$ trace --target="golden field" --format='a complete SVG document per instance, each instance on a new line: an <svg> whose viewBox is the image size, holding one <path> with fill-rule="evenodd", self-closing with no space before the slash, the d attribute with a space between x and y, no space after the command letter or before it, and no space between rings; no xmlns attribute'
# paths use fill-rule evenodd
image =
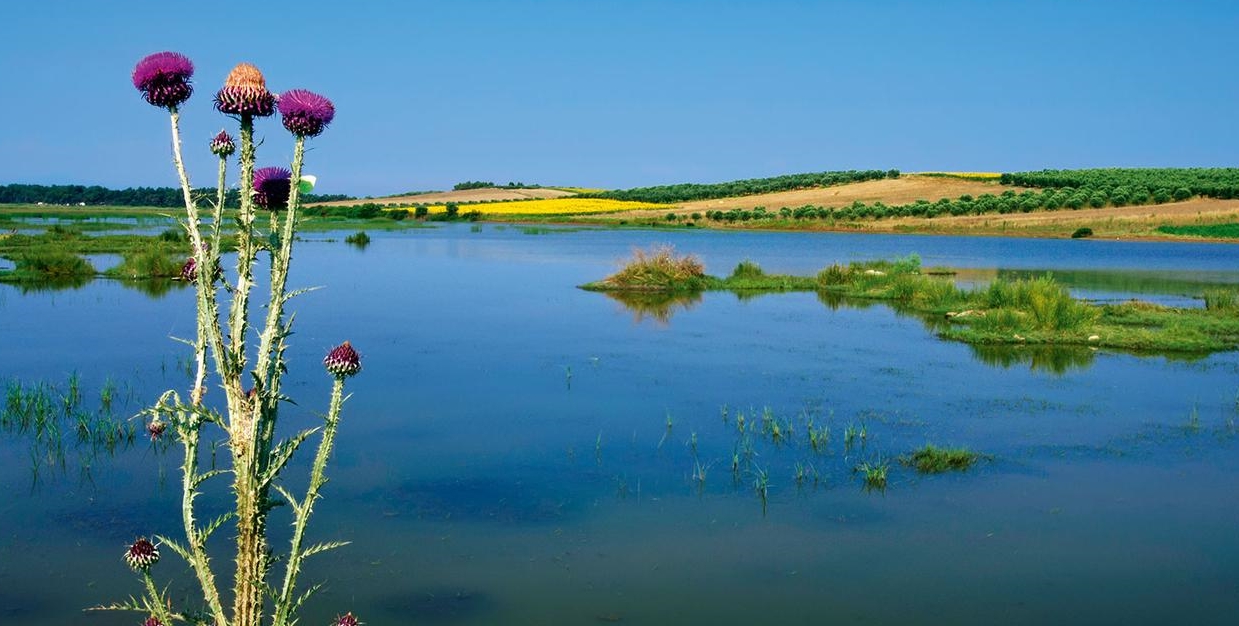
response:
<svg viewBox="0 0 1239 626"><path fill-rule="evenodd" d="M460 212L478 211L486 215L572 215L610 213L625 211L671 209L672 205L594 198L565 197L566 198L524 200L516 201L458 205ZM431 213L445 212L445 205L437 204L427 207Z"/></svg>

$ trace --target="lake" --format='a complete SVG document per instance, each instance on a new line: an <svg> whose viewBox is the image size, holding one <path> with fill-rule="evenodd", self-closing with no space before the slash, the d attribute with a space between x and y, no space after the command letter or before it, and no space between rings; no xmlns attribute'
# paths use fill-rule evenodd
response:
<svg viewBox="0 0 1239 626"><path fill-rule="evenodd" d="M311 559L302 581L328 583L301 620L314 625L349 610L370 624L942 624L1233 624L1239 604L1239 354L1139 355L1085 349L977 348L936 338L931 320L900 314L881 304L825 300L806 292L745 297L717 291L667 307L631 306L575 287L611 273L632 249L665 242L701 257L710 273L724 274L746 257L771 272L811 273L831 263L919 254L924 265L955 268L964 283L1050 271L1080 296L1105 302L1136 297L1179 306L1199 306L1203 288L1239 282L1239 247L1233 245L890 235L595 229L460 224L378 233L364 250L342 243L343 233L309 233L297 249L290 287L324 287L298 298L285 390L298 402L280 413L285 433L313 426L326 407L330 380L320 366L326 351L347 338L363 354L364 371L351 381L328 483L311 527L310 541L347 540L352 545ZM141 591L119 557L137 535L179 535L179 448L160 450L142 438L110 450L68 444L61 454L33 446L34 433L9 426L0 442L0 615L40 624L132 624L134 615L80 612ZM116 281L97 280L71 290L30 290L0 284L0 384L48 384L63 396L76 371L84 408L125 421L170 388L185 392L187 348L169 338L193 336L193 294L182 288L145 292ZM969 447L987 456L968 472L923 476L899 459L928 442ZM193 593L192 575L169 549L154 572L177 599ZM854 466L890 464L886 490L866 489ZM228 509L222 479L202 502L202 520ZM288 513L277 508L272 519L272 545L286 545ZM285 476L297 488L311 457L308 447ZM227 563L226 529L214 537L220 563ZM808 441L809 424L829 436L815 451ZM785 434L776 441L761 428L776 422Z"/></svg>

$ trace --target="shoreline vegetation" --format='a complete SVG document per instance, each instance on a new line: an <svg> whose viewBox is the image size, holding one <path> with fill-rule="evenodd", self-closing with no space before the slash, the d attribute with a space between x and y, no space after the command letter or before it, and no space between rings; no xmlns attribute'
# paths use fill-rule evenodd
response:
<svg viewBox="0 0 1239 626"><path fill-rule="evenodd" d="M996 278L984 287L964 290L955 284L951 270L923 269L916 254L900 259L832 264L813 276L769 274L753 261L741 261L727 277L709 276L696 256L677 254L669 245L648 251L638 250L620 270L605 279L579 286L586 291L604 292L627 305L630 300L659 319L659 307L684 306L708 291L729 291L741 297L774 292L816 292L820 297L884 302L897 310L921 315L940 337L978 346L1018 345L1041 346L1075 346L1116 349L1138 353L1196 355L1239 349L1239 290L1231 288L1210 289L1204 295L1204 308L1175 308L1134 300L1118 304L1095 305L1072 297L1067 288L1048 275L1017 279Z"/></svg>
<svg viewBox="0 0 1239 626"><path fill-rule="evenodd" d="M895 169L831 171L701 184L685 183L620 190L607 190L529 185L488 186L490 181L466 181L453 191L320 202L305 208L303 226L309 230L393 230L430 226L434 222L473 221L648 228L689 228L1029 237L1228 242L1239 242L1239 168L1111 168L1004 173L992 172L927 172L908 174ZM38 227L38 222L71 221L83 229L123 228L124 220L109 227L109 220L171 219L163 207L99 206L99 201L113 196L90 187L9 185L2 188L31 188L68 202L40 204L0 204L0 251L6 233ZM148 190L124 190L115 196L134 203ZM37 197L28 194L2 196L20 199ZM224 210L228 224L236 211Z"/></svg>

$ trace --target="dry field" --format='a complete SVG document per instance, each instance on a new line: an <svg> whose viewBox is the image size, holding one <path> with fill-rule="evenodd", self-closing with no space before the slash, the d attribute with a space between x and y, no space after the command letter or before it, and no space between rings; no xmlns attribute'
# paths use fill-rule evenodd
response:
<svg viewBox="0 0 1239 626"><path fill-rule="evenodd" d="M922 199L932 202L944 197L954 199L966 194L977 196L987 193L996 195L1012 187L1005 187L996 183L955 178L905 175L895 179L884 179L820 188L798 190L742 197L690 202L680 204L682 211L693 212L704 212L710 210L751 209L758 206L763 206L770 210L808 205L835 207L849 205L858 200L867 204L878 201L891 205L906 204Z"/></svg>
<svg viewBox="0 0 1239 626"><path fill-rule="evenodd" d="M319 204L335 206L350 206L368 203L391 204L444 203L448 202L465 203L469 202L527 200L557 198L571 196L575 193L549 188L529 189L483 188L457 191L438 192L423 194L310 204L306 206L315 206Z"/></svg>

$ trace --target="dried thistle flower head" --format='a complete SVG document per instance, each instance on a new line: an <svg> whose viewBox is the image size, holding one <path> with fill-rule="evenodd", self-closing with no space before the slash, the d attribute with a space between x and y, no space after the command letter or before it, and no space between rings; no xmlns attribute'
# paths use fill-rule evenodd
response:
<svg viewBox="0 0 1239 626"><path fill-rule="evenodd" d="M295 89L286 92L279 97L278 108L282 117L282 122L287 130L300 137L313 137L319 135L334 118L335 110L333 103L325 97L307 90Z"/></svg>
<svg viewBox="0 0 1239 626"><path fill-rule="evenodd" d="M140 60L133 70L132 79L135 88L142 92L144 99L152 105L164 108L171 109L187 100L191 95L193 90L191 80L194 70L193 64L186 56L175 52L165 51L149 55Z"/></svg>
<svg viewBox="0 0 1239 626"><path fill-rule="evenodd" d="M221 112L229 114L248 115L263 117L272 115L275 109L276 96L267 90L264 77L258 68L248 63L240 63L231 71L225 81L225 85L216 93L215 106Z"/></svg>
<svg viewBox="0 0 1239 626"><path fill-rule="evenodd" d="M363 623L358 621L356 617L353 616L351 612L349 612L342 616L338 616L332 623L332 626L358 626Z"/></svg>
<svg viewBox="0 0 1239 626"><path fill-rule="evenodd" d="M146 429L151 441L154 442L160 439L167 429L167 423L165 422L153 420L147 424Z"/></svg>
<svg viewBox="0 0 1239 626"><path fill-rule="evenodd" d="M287 208L287 203L291 189L291 173L288 169L280 167L267 167L254 170L254 201L258 205L269 210L276 211Z"/></svg>
<svg viewBox="0 0 1239 626"><path fill-rule="evenodd" d="M347 340L345 342L331 350L324 360L324 365L328 372L338 378L350 377L358 373L361 369L360 356Z"/></svg>
<svg viewBox="0 0 1239 626"><path fill-rule="evenodd" d="M157 546L144 537L140 537L127 549L124 555L124 559L129 566L136 572L144 572L157 563L161 557Z"/></svg>
<svg viewBox="0 0 1239 626"><path fill-rule="evenodd" d="M235 152L235 144L233 138L222 129L212 140L210 144L210 151L221 158L227 158Z"/></svg>

